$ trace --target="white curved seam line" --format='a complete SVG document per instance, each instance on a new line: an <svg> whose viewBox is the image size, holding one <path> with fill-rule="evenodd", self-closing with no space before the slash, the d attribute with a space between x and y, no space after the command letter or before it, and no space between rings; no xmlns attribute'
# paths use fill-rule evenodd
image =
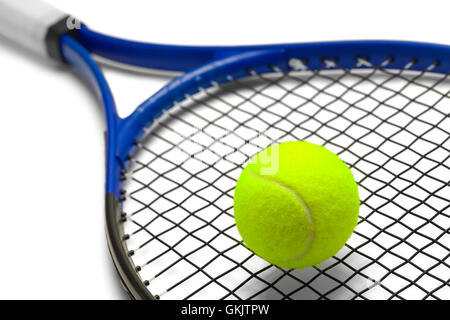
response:
<svg viewBox="0 0 450 320"><path fill-rule="evenodd" d="M255 178L258 179L262 180L275 185L283 189L284 189L294 195L304 209L311 224L314 226L311 215L309 209L298 194L292 190L274 181L268 180L256 175L249 171L249 174ZM304 256L309 250L313 239L314 237L314 230L312 230L309 235L309 238L307 246L305 250L300 254L292 259L286 261L288 261L288 262L297 260Z"/></svg>

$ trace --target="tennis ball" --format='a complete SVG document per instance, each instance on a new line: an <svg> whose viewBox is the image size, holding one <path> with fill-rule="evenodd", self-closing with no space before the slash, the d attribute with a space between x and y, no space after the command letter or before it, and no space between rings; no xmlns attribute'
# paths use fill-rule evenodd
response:
<svg viewBox="0 0 450 320"><path fill-rule="evenodd" d="M293 141L272 146L254 156L240 176L235 189L234 202L234 212L237 228L245 244L256 254L272 264L287 268L303 268L317 264L331 257L341 249L352 233L357 221L359 206L358 189L350 170L336 155L321 146L301 141Z"/></svg>

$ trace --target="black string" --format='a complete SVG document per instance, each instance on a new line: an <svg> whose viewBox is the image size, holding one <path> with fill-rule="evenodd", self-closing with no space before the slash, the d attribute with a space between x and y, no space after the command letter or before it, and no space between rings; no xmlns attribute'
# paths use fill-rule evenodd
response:
<svg viewBox="0 0 450 320"><path fill-rule="evenodd" d="M382 66L344 70L335 63L334 70L278 72L268 75L251 73L248 78L214 86L190 97L166 113L149 131L147 136L138 144L126 182L127 244L143 279L149 281L149 289L154 295L165 294L170 298L273 299L410 299L450 299L450 118L450 82L447 75L386 69ZM272 144L292 140L305 140L323 145L339 155L350 167L359 185L361 207L358 225L351 239L336 256L317 266L301 270L286 270L273 266L259 258L246 248L235 227L233 215L233 192L236 181L245 164L254 154ZM370 66L370 61L360 59L356 61Z"/></svg>

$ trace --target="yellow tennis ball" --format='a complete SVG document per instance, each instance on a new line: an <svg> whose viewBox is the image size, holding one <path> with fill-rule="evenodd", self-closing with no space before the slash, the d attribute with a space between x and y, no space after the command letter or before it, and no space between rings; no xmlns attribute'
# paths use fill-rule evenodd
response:
<svg viewBox="0 0 450 320"><path fill-rule="evenodd" d="M321 146L301 141L296 141L274 145L256 155L244 169L237 183L234 198L234 212L237 228L247 246L256 254L272 264L288 268L302 268L315 265L331 257L341 249L352 233L357 221L359 206L358 189L350 170L338 156Z"/></svg>

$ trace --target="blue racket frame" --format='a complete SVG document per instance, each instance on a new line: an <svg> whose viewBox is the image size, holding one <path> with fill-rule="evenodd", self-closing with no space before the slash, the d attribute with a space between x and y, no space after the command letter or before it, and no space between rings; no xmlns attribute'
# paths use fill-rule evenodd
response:
<svg viewBox="0 0 450 320"><path fill-rule="evenodd" d="M410 70L425 71L432 65L439 63L431 72L442 73L450 73L450 47L443 45L398 41L351 41L310 43L298 44L216 47L175 46L144 43L119 39L97 33L83 26L77 33L77 40L68 35L62 36L60 44L62 55L66 62L75 67L83 76L98 95L104 106L107 123L107 166L106 191L120 198L120 170L126 169L127 158L134 151L134 143L141 138L145 129L166 110L189 95L212 86L212 82L221 83L228 82L230 77L236 79L249 76L249 69L259 74L275 72L275 70L286 72L293 69L289 62L293 57L304 62L311 71L324 69L324 60L336 61L341 69L355 68L355 59L359 57L369 61L374 66L378 66L389 59L389 63L384 68L401 69L413 60ZM123 119L118 116L111 91L103 75L91 54L95 54L111 60L135 66L162 70L186 72L145 101L129 116ZM361 64L361 68L368 67Z"/></svg>
<svg viewBox="0 0 450 320"><path fill-rule="evenodd" d="M291 59L297 59L311 71L321 70L325 67L332 69L333 65L326 64L333 60L340 69L355 68L358 57L371 64L360 64L359 68L376 67L383 64L383 68L403 70L407 64L410 70L432 72L446 74L450 72L450 46L424 43L393 41L352 41L249 46L211 47L177 46L150 44L119 39L97 33L83 26L74 37L66 34L60 37L60 48L63 59L80 73L94 90L104 106L107 128L106 211L106 227L109 247L122 282L133 298L155 298L146 288L147 283L140 278L125 243L123 229L120 225L120 220L124 218L121 212L121 179L130 155L135 151L135 143L140 140L145 131L162 113L190 95L210 87L215 83L223 83L249 76L253 73L262 74L282 71L287 72L293 70ZM125 118L120 118L117 113L113 96L106 80L98 65L92 58L92 54L125 64L146 68L185 72L142 103L132 114Z"/></svg>

